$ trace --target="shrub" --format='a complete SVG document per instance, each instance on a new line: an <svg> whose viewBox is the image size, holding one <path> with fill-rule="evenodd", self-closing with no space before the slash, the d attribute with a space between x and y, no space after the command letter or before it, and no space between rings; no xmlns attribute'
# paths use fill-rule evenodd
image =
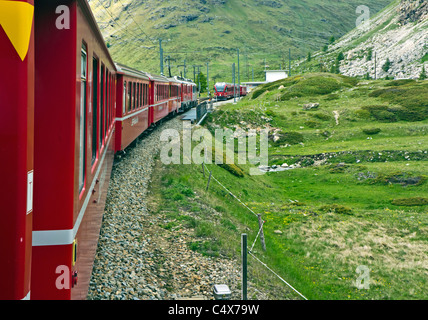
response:
<svg viewBox="0 0 428 320"><path fill-rule="evenodd" d="M363 119L369 119L371 117L371 113L367 110L360 109L360 110L355 111L356 114L358 118Z"/></svg>
<svg viewBox="0 0 428 320"><path fill-rule="evenodd" d="M366 106L361 109L368 111L372 117L373 116L376 120L380 121L391 122L396 122L397 118L395 114L389 111L388 110L388 106L379 105L376 105L372 106Z"/></svg>
<svg viewBox="0 0 428 320"><path fill-rule="evenodd" d="M427 75L425 70L425 66L423 66L420 76L419 75L419 80L425 80L427 79Z"/></svg>
<svg viewBox="0 0 428 320"><path fill-rule="evenodd" d="M278 145L288 144L293 145L301 143L304 141L304 138L302 134L297 132L285 132L280 135L280 139L275 142L275 145L280 146Z"/></svg>
<svg viewBox="0 0 428 320"><path fill-rule="evenodd" d="M330 115L320 112L315 113L311 114L314 117L323 121L328 121L332 119Z"/></svg>
<svg viewBox="0 0 428 320"><path fill-rule="evenodd" d="M375 117L375 119L379 121L390 122L396 122L397 120L397 118L394 113L388 111L382 110L378 110L380 111L375 111L371 114Z"/></svg>
<svg viewBox="0 0 428 320"><path fill-rule="evenodd" d="M189 247L192 251L196 251L200 253L205 256L214 257L218 257L219 255L219 245L214 241L195 241L189 243Z"/></svg>
<svg viewBox="0 0 428 320"><path fill-rule="evenodd" d="M372 181L372 183L378 183L387 185L388 184L399 184L403 186L417 186L421 185L426 182L426 177L424 176L414 176L410 174L403 172L394 172L396 173L386 174L381 174Z"/></svg>
<svg viewBox="0 0 428 320"><path fill-rule="evenodd" d="M266 110L265 114L270 117L274 117L276 114L274 111L270 110Z"/></svg>
<svg viewBox="0 0 428 320"><path fill-rule="evenodd" d="M412 79L398 79L400 80L395 80L390 82L384 85L389 87L396 86L400 86L408 84L412 84L416 83L416 81Z"/></svg>
<svg viewBox="0 0 428 320"><path fill-rule="evenodd" d="M338 214L345 214L349 215L352 214L352 209L349 209L351 208L336 204L331 204L333 205L326 205L321 207L320 210L320 211L325 212L332 212Z"/></svg>
<svg viewBox="0 0 428 320"><path fill-rule="evenodd" d="M375 135L381 132L381 129L379 128L367 128L362 130L365 134L370 135Z"/></svg>
<svg viewBox="0 0 428 320"><path fill-rule="evenodd" d="M282 95L281 100L288 100L295 97L315 96L320 95L327 95L332 93L340 89L345 86L345 81L342 82L335 78L330 76L313 76L302 79L292 86L288 88L287 92ZM350 86L347 83L346 86Z"/></svg>
<svg viewBox="0 0 428 320"><path fill-rule="evenodd" d="M316 121L310 120L309 120L305 122L305 125L310 128L316 128L320 126L320 123Z"/></svg>
<svg viewBox="0 0 428 320"><path fill-rule="evenodd" d="M417 197L412 197L414 198L409 198L395 199L391 201L392 204L398 206L419 206L428 205L428 200L427 198Z"/></svg>
<svg viewBox="0 0 428 320"><path fill-rule="evenodd" d="M325 99L325 100L329 101L334 100L336 100L340 98L338 94L330 94L326 96Z"/></svg>
<svg viewBox="0 0 428 320"><path fill-rule="evenodd" d="M259 89L254 91L253 90L252 99L256 99L266 91L263 89Z"/></svg>
<svg viewBox="0 0 428 320"><path fill-rule="evenodd" d="M389 102L389 103L402 106L402 110L404 110L412 113L409 113L400 115L411 120L406 121L419 121L428 118L428 83L423 83L422 85L412 86L408 85L404 86L400 86L393 88L382 89L373 91L368 95L371 97L378 97Z"/></svg>
<svg viewBox="0 0 428 320"><path fill-rule="evenodd" d="M244 173L242 169L235 164L231 163L231 164L226 163L232 161L228 161L226 157L226 153L223 152L223 155L222 164L216 164L220 167L226 170L232 174L238 177L244 177ZM215 158L217 156L216 151L216 150L213 146L212 150L212 154Z"/></svg>
<svg viewBox="0 0 428 320"><path fill-rule="evenodd" d="M229 164L225 163L223 164L219 164L217 165L226 170L232 174L238 177L244 177L244 173L241 168L234 164Z"/></svg>
<svg viewBox="0 0 428 320"><path fill-rule="evenodd" d="M388 57L385 63L382 67L382 70L386 72L388 72L390 68L392 63L391 62Z"/></svg>

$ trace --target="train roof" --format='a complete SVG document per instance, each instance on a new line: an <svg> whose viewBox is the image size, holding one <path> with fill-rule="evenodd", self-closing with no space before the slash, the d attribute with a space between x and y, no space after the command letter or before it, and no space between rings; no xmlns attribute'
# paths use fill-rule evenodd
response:
<svg viewBox="0 0 428 320"><path fill-rule="evenodd" d="M233 83L219 82L215 83L215 86L222 85L228 85L233 86ZM235 86L236 86L240 85L236 83Z"/></svg>
<svg viewBox="0 0 428 320"><path fill-rule="evenodd" d="M166 77L162 75L156 75L148 73L147 74L147 75L151 81L164 82L169 82L169 79Z"/></svg>
<svg viewBox="0 0 428 320"><path fill-rule="evenodd" d="M182 77L176 76L172 77L176 80L175 81L182 83L188 83L186 84L196 85L191 79L187 79Z"/></svg>
<svg viewBox="0 0 428 320"><path fill-rule="evenodd" d="M140 71L136 69L129 67L119 63L115 63L118 74L123 74L140 78L147 80L149 80L149 77L146 72Z"/></svg>

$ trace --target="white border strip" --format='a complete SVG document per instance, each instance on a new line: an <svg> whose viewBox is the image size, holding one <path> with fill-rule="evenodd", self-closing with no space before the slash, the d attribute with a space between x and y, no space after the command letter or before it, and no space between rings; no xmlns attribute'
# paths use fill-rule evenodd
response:
<svg viewBox="0 0 428 320"><path fill-rule="evenodd" d="M107 144L104 152L93 180L88 192L73 229L59 230L32 231L32 246L45 246L68 245L72 244L75 238L85 213L91 197L93 192L90 192L95 186L98 177L102 167L112 138L114 133L112 132Z"/></svg>
<svg viewBox="0 0 428 320"><path fill-rule="evenodd" d="M170 101L174 101L177 99L173 98L171 99L169 99L169 100L157 103L158 104L151 105L139 111L128 115L121 118L115 118L115 120L120 122L133 117L139 114L140 113L145 111L149 109L150 108L158 106L169 102Z"/></svg>
<svg viewBox="0 0 428 320"><path fill-rule="evenodd" d="M123 121L127 119L131 118L143 112L148 110L150 106L145 108L141 110L140 110L137 112L133 113L121 118L117 118L114 120L119 121Z"/></svg>

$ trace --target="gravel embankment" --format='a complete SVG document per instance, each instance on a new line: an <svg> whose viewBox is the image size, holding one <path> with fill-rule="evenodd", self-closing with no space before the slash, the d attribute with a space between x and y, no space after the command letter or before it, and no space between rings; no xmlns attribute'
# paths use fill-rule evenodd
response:
<svg viewBox="0 0 428 320"><path fill-rule="evenodd" d="M191 230L170 231L159 227L163 222L161 217L149 212L147 202L147 196L151 181L151 176L155 162L154 156L160 152L160 135L163 129L171 128L181 130L183 122L177 117L158 128L127 153L113 168L104 217L88 295L88 299L123 299L168 300L188 298L213 299L212 288L214 284L228 284L232 291L234 299L240 299L240 262L206 257L189 249L187 243L193 239Z"/></svg>

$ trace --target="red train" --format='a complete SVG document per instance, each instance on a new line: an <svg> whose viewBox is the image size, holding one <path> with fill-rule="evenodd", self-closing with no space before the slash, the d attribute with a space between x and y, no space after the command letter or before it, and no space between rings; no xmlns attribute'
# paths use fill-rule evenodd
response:
<svg viewBox="0 0 428 320"><path fill-rule="evenodd" d="M214 87L214 96L215 96L217 100L227 100L233 98L235 94L235 96L246 96L247 94L247 90L246 86L221 82L222 83L216 83Z"/></svg>
<svg viewBox="0 0 428 320"><path fill-rule="evenodd" d="M0 103L2 114L0 118L0 175L2 179L0 194L2 222L0 226L0 249L2 253L0 272L3 276L0 286L0 299L86 299L115 152L124 149L148 128L168 116L196 105L195 83L153 75L114 63L105 44L90 8L86 0L16 1L0 1L0 11L8 13L0 16L0 65L5 76L0 78ZM63 14L69 14L69 25L57 24Z"/></svg>

